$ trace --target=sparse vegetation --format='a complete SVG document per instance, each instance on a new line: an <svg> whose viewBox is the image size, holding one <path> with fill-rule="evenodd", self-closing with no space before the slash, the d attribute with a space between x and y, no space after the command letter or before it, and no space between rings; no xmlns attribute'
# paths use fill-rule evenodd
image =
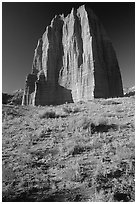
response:
<svg viewBox="0 0 137 204"><path fill-rule="evenodd" d="M133 202L135 199L135 136L134 113L134 98L129 98L119 98L113 99L108 104L108 100L100 99L86 103L68 104L57 106L36 107L16 106L11 106L3 105L2 114L3 112L3 154L3 159L2 163L3 169L3 202L10 202L72 202L99 202Z"/></svg>

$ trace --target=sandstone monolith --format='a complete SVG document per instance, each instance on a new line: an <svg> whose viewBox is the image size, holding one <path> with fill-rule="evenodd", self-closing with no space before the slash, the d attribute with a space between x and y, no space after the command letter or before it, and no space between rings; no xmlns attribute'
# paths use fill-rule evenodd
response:
<svg viewBox="0 0 137 204"><path fill-rule="evenodd" d="M122 81L119 67L115 52L112 46L112 44L103 27L96 16L91 9L82 6L77 9L73 9L69 15L65 17L62 15L55 16L50 25L46 29L45 33L43 35L38 41L37 48L36 46L32 67L32 72L27 76L25 84L25 89L22 104L25 105L40 105L61 104L67 102L74 102L91 100L94 98L106 98L123 96L123 92Z"/></svg>

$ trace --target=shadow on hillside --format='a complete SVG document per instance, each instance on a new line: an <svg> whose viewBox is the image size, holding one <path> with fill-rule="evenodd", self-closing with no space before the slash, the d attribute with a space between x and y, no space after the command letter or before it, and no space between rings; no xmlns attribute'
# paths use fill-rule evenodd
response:
<svg viewBox="0 0 137 204"><path fill-rule="evenodd" d="M8 195L3 196L2 202L71 202L71 201L75 202L82 201L84 199L84 195L82 190L79 188L71 189L73 190L68 189L64 189L59 191L54 191L56 192L51 191L51 189L44 188L40 189L36 188L32 188L32 189L21 193L20 195L14 195L14 199L12 194L7 196Z"/></svg>
<svg viewBox="0 0 137 204"><path fill-rule="evenodd" d="M107 132L112 129L113 130L117 130L118 128L119 127L115 124L108 125L104 124L100 124L94 127L94 129L95 132Z"/></svg>
<svg viewBox="0 0 137 204"><path fill-rule="evenodd" d="M83 129L89 129L90 133L94 134L95 132L100 133L107 132L111 130L115 130L114 131L118 130L118 125L114 124L109 124L111 125L106 124L102 124L96 125L93 123L89 124L91 125L88 124L84 125Z"/></svg>

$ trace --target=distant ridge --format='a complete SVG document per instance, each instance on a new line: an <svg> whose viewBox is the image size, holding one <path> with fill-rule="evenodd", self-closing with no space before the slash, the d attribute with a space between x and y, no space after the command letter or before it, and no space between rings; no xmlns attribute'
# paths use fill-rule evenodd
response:
<svg viewBox="0 0 137 204"><path fill-rule="evenodd" d="M130 88L124 88L124 96L130 97L128 96L134 96L135 94L135 86L134 86Z"/></svg>
<svg viewBox="0 0 137 204"><path fill-rule="evenodd" d="M6 104L21 105L22 103L22 99L24 91L23 89L19 89L19 90L12 91L14 92L9 94L10 93L2 93L2 104Z"/></svg>

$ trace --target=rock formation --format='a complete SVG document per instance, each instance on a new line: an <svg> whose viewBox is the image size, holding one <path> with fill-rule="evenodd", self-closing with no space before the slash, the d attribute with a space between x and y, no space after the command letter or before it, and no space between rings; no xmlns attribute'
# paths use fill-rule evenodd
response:
<svg viewBox="0 0 137 204"><path fill-rule="evenodd" d="M135 86L128 88L124 88L123 90L125 98L126 97L135 96Z"/></svg>
<svg viewBox="0 0 137 204"><path fill-rule="evenodd" d="M103 27L91 9L82 6L76 10L77 9L72 9L71 13L66 18L63 15L55 16L51 23L47 28L41 39L39 39L35 52L32 67L32 72L26 77L25 89L22 104L26 105L30 104L35 105L40 105L59 104L69 102L87 101L96 98L118 97L123 95L123 90L121 76L115 52L109 39Z"/></svg>

